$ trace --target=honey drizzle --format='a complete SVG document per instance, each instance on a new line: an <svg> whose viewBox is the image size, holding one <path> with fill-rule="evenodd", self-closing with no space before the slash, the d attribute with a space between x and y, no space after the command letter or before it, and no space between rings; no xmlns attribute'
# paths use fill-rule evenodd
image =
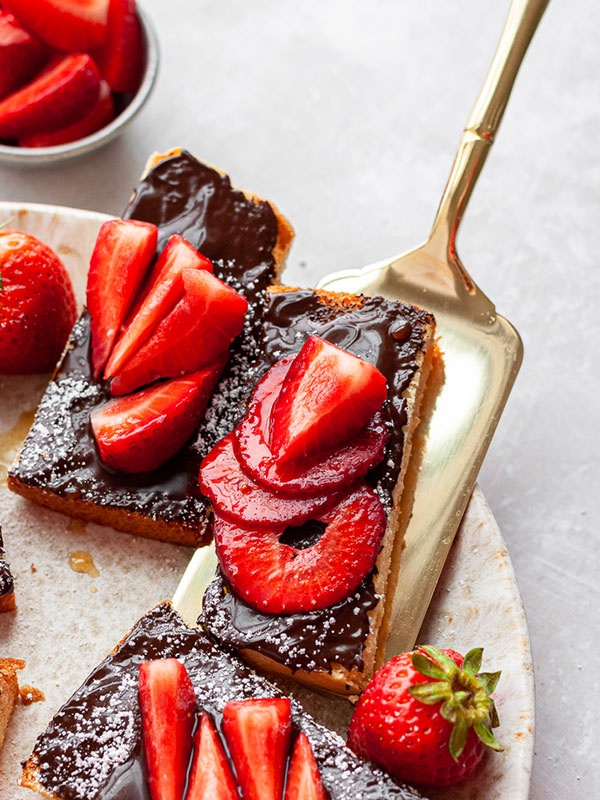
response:
<svg viewBox="0 0 600 800"><path fill-rule="evenodd" d="M100 573L94 563L92 556L87 551L77 550L72 553L69 557L69 565L73 571L86 574L93 578L99 577Z"/></svg>
<svg viewBox="0 0 600 800"><path fill-rule="evenodd" d="M28 411L22 412L16 424L10 429L0 434L0 484L5 484L8 476L8 470L21 449L22 444L33 422L36 409Z"/></svg>

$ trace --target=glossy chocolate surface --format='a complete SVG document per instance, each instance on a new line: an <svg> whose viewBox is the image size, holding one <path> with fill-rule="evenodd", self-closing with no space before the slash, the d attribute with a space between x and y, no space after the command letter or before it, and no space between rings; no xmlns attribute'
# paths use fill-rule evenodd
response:
<svg viewBox="0 0 600 800"><path fill-rule="evenodd" d="M364 298L358 307L331 306L324 303L314 291L298 290L272 293L265 318L261 348L252 376L253 385L277 360L299 351L308 336L315 334L376 365L388 380L389 398L383 409L390 432L390 438L382 462L367 475L367 479L376 489L386 509L391 510L392 494L400 470L404 442L402 428L406 421L406 402L402 397L417 369L416 357L422 349L425 326L433 321L431 315L419 309L381 298ZM379 601L370 578L347 600L331 608L304 614L284 615L265 614L250 607L230 590L219 571L204 596L201 624L225 646L235 651L245 648L260 652L294 671L300 669L331 671L331 664L338 664L350 670L363 668L363 647L370 630L369 614Z"/></svg>
<svg viewBox="0 0 600 800"><path fill-rule="evenodd" d="M89 412L108 398L104 384L93 380L89 360L89 319L85 311L75 327L66 356L44 397L15 472L16 477L25 484L49 490L61 496L114 507L197 530L200 539L206 526L206 503L197 486L198 467L203 455L234 426L246 388L245 376L256 349L264 308L266 286L273 281L275 273L273 249L277 240L277 218L268 202L253 203L240 191L232 188L228 177L203 164L185 152L159 164L140 183L124 216L154 223L159 227L159 249L164 246L170 235L180 233L215 262L215 274L248 297L249 307L244 330L233 345L231 358L194 440L161 468L141 476L112 473L100 464L89 424Z"/></svg>
<svg viewBox="0 0 600 800"><path fill-rule="evenodd" d="M8 563L5 557L5 552L3 544L2 532L0 527L0 597L14 593L14 583L12 574Z"/></svg>
<svg viewBox="0 0 600 800"><path fill-rule="evenodd" d="M39 768L38 780L45 790L65 800L147 800L148 796L141 743L141 723L138 699L138 672L140 662L156 658L177 657L184 662L195 688L198 708L210 714L218 725L227 701L261 697L280 697L281 693L234 657L227 654L200 631L186 627L169 604L162 604L141 619L115 652L99 665L55 716L44 733L37 740L32 757ZM409 800L418 796L409 788L400 786L381 770L362 761L343 745L342 740L305 713L296 701L292 701L294 732L304 731L310 742L330 800L386 800L390 798Z"/></svg>

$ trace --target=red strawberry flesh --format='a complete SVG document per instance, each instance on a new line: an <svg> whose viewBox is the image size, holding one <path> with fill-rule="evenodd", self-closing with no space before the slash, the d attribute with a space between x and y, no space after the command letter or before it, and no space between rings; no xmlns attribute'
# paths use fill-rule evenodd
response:
<svg viewBox="0 0 600 800"><path fill-rule="evenodd" d="M2 228L0 232L0 276L2 283L0 290L0 373L13 373L20 374L52 371L59 359L77 316L76 304L70 277L57 255L48 247L30 235Z"/></svg>
<svg viewBox="0 0 600 800"><path fill-rule="evenodd" d="M103 76L115 92L134 93L138 88L141 80L144 58L143 42L141 25L137 13L135 0L110 0L108 10L106 39L102 49L95 54Z"/></svg>
<svg viewBox="0 0 600 800"><path fill-rule="evenodd" d="M224 356L216 363L199 372L164 382L122 398L117 398L94 410L91 415L91 424L102 461L110 468L128 473L145 473L159 467L175 454L190 438L204 413L226 361Z"/></svg>
<svg viewBox="0 0 600 800"><path fill-rule="evenodd" d="M386 379L375 366L341 349L317 336L311 336L305 343L288 371L272 411L271 428L271 449L276 459L288 461L323 452L339 446L348 441L358 430L362 429L387 399Z"/></svg>
<svg viewBox="0 0 600 800"><path fill-rule="evenodd" d="M373 569L385 529L386 519L382 505L374 491L362 483L318 519L328 524L324 532L314 546L299 550L279 541L287 526L281 525L270 529L245 527L216 513L214 519L214 533L216 549L223 572L237 594L250 605L262 612L276 614L289 614L326 608L347 598Z"/></svg>
<svg viewBox="0 0 600 800"><path fill-rule="evenodd" d="M185 666L175 658L145 662L140 665L139 676L139 696L142 719L142 735L148 784L151 800L181 800L185 786L188 766L192 748L192 734L196 713L196 701L193 687Z"/></svg>
<svg viewBox="0 0 600 800"><path fill-rule="evenodd" d="M46 133L37 133L19 138L19 146L24 147L34 148L43 147L51 147L79 140L108 125L115 118L115 107L112 93L106 81L101 81L98 99L90 111L80 120L62 129Z"/></svg>
<svg viewBox="0 0 600 800"><path fill-rule="evenodd" d="M95 379L99 377L110 355L114 343L130 306L154 257L157 241L157 228L152 224L134 221L110 220L101 226L91 260L87 288L87 305L91 318L93 371Z"/></svg>
<svg viewBox="0 0 600 800"><path fill-rule="evenodd" d="M198 370L213 361L228 348L232 340L241 332L248 305L245 298L206 270L186 269L182 271L184 296L160 323L150 338L132 357L111 381L111 394L122 395L158 379Z"/></svg>
<svg viewBox="0 0 600 800"><path fill-rule="evenodd" d="M327 800L316 761L306 734L301 732L296 739L288 771L284 800Z"/></svg>
<svg viewBox="0 0 600 800"><path fill-rule="evenodd" d="M210 720L206 715L202 715L199 727L194 740L195 747L188 787L184 800L240 800L232 770L218 735Z"/></svg>
<svg viewBox="0 0 600 800"><path fill-rule="evenodd" d="M236 453L244 470L258 483L276 492L290 496L309 496L349 485L382 460L389 435L382 413L378 411L363 429L358 432L353 440L337 448L319 455L297 461L282 463L273 455L268 444L271 413L293 359L287 357L274 365L258 384L246 415L236 430Z"/></svg>
<svg viewBox="0 0 600 800"><path fill-rule="evenodd" d="M176 303L182 299L184 292L182 273L184 269L199 269L212 273L212 263L202 255L180 235L174 235L170 239L157 260L148 280L148 284L134 312L133 317L115 346L104 373L105 380L114 376L140 347L147 341L160 321L172 311Z"/></svg>
<svg viewBox="0 0 600 800"><path fill-rule="evenodd" d="M49 52L47 46L22 27L13 15L0 9L0 99L14 91L33 78L48 59Z"/></svg>
<svg viewBox="0 0 600 800"><path fill-rule="evenodd" d="M98 99L101 79L96 65L88 55L83 53L76 53L56 58L32 81L0 101L0 138L5 139L16 138L35 133L52 131L63 128L82 119L92 108Z"/></svg>
<svg viewBox="0 0 600 800"><path fill-rule="evenodd" d="M223 712L223 729L234 764L238 781L241 787L243 800L282 800L286 764L291 734L291 711L289 698L277 698L275 699L256 699L231 702L226 705Z"/></svg>
<svg viewBox="0 0 600 800"><path fill-rule="evenodd" d="M14 14L25 27L53 47L62 50L89 50L102 45L106 37L108 0L3 0L3 6Z"/></svg>
<svg viewBox="0 0 600 800"><path fill-rule="evenodd" d="M235 435L230 433L216 445L203 461L200 470L200 485L203 492L210 500L219 514L244 525L271 526L280 524L297 525L309 520L329 506L335 504L340 498L340 493L331 492L302 498L293 498L280 495L259 485L243 471L236 454L234 445Z"/></svg>

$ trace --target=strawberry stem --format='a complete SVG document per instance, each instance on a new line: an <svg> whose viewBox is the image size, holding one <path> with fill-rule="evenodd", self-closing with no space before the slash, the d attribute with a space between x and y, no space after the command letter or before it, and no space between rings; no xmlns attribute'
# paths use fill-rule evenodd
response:
<svg viewBox="0 0 600 800"><path fill-rule="evenodd" d="M485 745L497 751L503 749L490 730L500 724L494 702L490 696L496 687L501 673L480 673L483 652L483 648L474 648L465 656L460 667L448 656L437 648L430 646L421 646L411 656L413 666L421 674L433 680L418 684L408 690L411 696L428 705L440 704L440 715L453 725L449 742L449 752L456 762L465 748L469 731L472 727L480 741Z"/></svg>

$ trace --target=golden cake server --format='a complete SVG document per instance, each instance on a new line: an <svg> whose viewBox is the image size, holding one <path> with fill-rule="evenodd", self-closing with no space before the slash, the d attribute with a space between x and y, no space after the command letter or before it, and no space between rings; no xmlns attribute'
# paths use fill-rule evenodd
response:
<svg viewBox="0 0 600 800"><path fill-rule="evenodd" d="M482 462L522 361L522 344L517 332L474 283L457 255L456 234L469 199L495 137L522 59L549 0L513 0L503 33L487 77L463 133L455 159L428 241L410 252L360 269L330 274L321 281L318 288L355 294L377 295L418 305L436 314L444 365L444 380L430 419L415 490L411 517L406 530L398 583L390 610L391 633L386 651L388 657L412 648L469 498ZM188 623L194 624L200 613L203 593L214 576L217 561L213 547L197 550L184 574L172 602Z"/></svg>

